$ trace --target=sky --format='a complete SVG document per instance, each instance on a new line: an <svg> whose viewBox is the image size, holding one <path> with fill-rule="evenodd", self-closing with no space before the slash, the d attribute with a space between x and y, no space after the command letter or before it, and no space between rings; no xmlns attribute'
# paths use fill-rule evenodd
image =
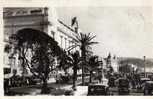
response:
<svg viewBox="0 0 153 99"><path fill-rule="evenodd" d="M119 57L134 57L143 58L143 56L145 56L149 58L153 58L153 12L151 7L138 7L134 6L130 7L94 7L90 6L86 7L80 7L76 6L78 7L58 7L56 8L59 19L66 23L69 27L71 23L71 19L75 16L76 16L79 24L79 27L83 33L88 33L90 32L94 34L92 35L96 35L96 38L93 40L99 42L99 44L93 46L93 50L94 54L104 57L108 56L109 51L112 55L115 55Z"/></svg>

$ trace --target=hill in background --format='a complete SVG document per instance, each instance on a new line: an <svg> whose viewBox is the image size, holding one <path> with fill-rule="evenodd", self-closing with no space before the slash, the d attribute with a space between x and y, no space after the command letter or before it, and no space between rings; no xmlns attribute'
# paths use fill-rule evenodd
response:
<svg viewBox="0 0 153 99"><path fill-rule="evenodd" d="M137 65L138 67L143 68L144 66L144 60L139 58L125 57L119 57L118 59L118 63L125 63ZM145 63L146 67L151 68L152 67L153 69L153 59L146 59Z"/></svg>

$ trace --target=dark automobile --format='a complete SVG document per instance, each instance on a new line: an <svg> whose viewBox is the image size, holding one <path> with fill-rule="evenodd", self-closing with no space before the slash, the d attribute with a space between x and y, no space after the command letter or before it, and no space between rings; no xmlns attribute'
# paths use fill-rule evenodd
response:
<svg viewBox="0 0 153 99"><path fill-rule="evenodd" d="M145 83L148 81L150 81L150 79L148 78L140 78L139 87L137 89L138 92L143 92L144 90Z"/></svg>
<svg viewBox="0 0 153 99"><path fill-rule="evenodd" d="M74 95L74 94L73 90L68 90L64 92L65 97L66 96L70 96Z"/></svg>
<svg viewBox="0 0 153 99"><path fill-rule="evenodd" d="M146 82L146 81L150 81L150 78L140 78L140 84L142 84Z"/></svg>
<svg viewBox="0 0 153 99"><path fill-rule="evenodd" d="M152 95L153 93L153 81L146 81L144 85L143 92L144 90L144 95Z"/></svg>
<svg viewBox="0 0 153 99"><path fill-rule="evenodd" d="M73 76L68 75L70 74L66 74L64 75L60 74L58 75L57 75L56 79L56 83L69 83L72 77Z"/></svg>
<svg viewBox="0 0 153 99"><path fill-rule="evenodd" d="M92 84L88 86L88 96L93 96L98 95L96 96L101 95L108 95L108 87L102 84Z"/></svg>
<svg viewBox="0 0 153 99"><path fill-rule="evenodd" d="M11 86L12 87L18 87L30 85L36 85L36 84L41 82L41 81L38 77L32 76L24 76L24 77L16 75L17 76L13 76L10 78Z"/></svg>
<svg viewBox="0 0 153 99"><path fill-rule="evenodd" d="M110 77L110 80L109 78L108 83L109 87L115 87L115 77Z"/></svg>
<svg viewBox="0 0 153 99"><path fill-rule="evenodd" d="M36 85L37 83L41 83L41 81L38 77L32 76L30 77L26 77L27 80L29 85Z"/></svg>
<svg viewBox="0 0 153 99"><path fill-rule="evenodd" d="M22 78L18 75L14 75L10 78L11 86L12 87L20 87L22 84Z"/></svg>
<svg viewBox="0 0 153 99"><path fill-rule="evenodd" d="M130 91L129 88L129 81L128 80L124 78L120 78L118 81L118 91L119 95L128 95Z"/></svg>

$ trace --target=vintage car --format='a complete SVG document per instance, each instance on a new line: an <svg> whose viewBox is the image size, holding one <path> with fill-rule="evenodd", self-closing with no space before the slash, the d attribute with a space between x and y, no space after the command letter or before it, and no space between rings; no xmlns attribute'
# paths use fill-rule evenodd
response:
<svg viewBox="0 0 153 99"><path fill-rule="evenodd" d="M140 78L140 83L138 84L140 84L138 88L136 89L140 92L143 92L146 81L150 81L150 79L148 78Z"/></svg>
<svg viewBox="0 0 153 99"><path fill-rule="evenodd" d="M144 85L144 88L143 89L144 95L152 95L153 93L153 81L146 81Z"/></svg>
<svg viewBox="0 0 153 99"><path fill-rule="evenodd" d="M110 80L109 78L108 83L109 87L115 87L115 78L114 77L110 77Z"/></svg>
<svg viewBox="0 0 153 99"><path fill-rule="evenodd" d="M35 85L39 83L41 83L41 79L35 76L28 76L30 77L26 77L26 83L29 85Z"/></svg>
<svg viewBox="0 0 153 99"><path fill-rule="evenodd" d="M73 81L71 80L72 78L72 76L68 74L63 74L65 75L61 74L58 74L60 75L57 75L55 79L56 79L56 83L69 83Z"/></svg>
<svg viewBox="0 0 153 99"><path fill-rule="evenodd" d="M88 94L86 95L91 96L105 95L108 95L108 86L107 86L103 84L90 84L88 87Z"/></svg>
<svg viewBox="0 0 153 99"><path fill-rule="evenodd" d="M11 86L12 87L20 87L22 84L22 80L21 76L17 75L15 75L10 78Z"/></svg>
<svg viewBox="0 0 153 99"><path fill-rule="evenodd" d="M120 78L118 81L118 94L121 95L128 95L130 91L129 88L129 81L128 80L124 78Z"/></svg>
<svg viewBox="0 0 153 99"><path fill-rule="evenodd" d="M150 78L140 78L140 83L142 84L146 82L146 81L150 81Z"/></svg>
<svg viewBox="0 0 153 99"><path fill-rule="evenodd" d="M12 76L10 79L10 86L13 87L18 87L30 85L36 85L37 83L41 83L41 81L38 77L32 76L23 76L25 77L17 75L16 76Z"/></svg>

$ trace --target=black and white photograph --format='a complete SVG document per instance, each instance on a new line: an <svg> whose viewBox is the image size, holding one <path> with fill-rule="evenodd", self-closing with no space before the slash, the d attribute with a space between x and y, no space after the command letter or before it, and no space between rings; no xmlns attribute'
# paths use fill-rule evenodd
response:
<svg viewBox="0 0 153 99"><path fill-rule="evenodd" d="M3 33L4 37L3 41L4 45L3 66L3 73L4 77L3 84L4 96L24 96L28 95L33 96L41 95L56 96L129 96L153 96L153 8L150 6L61 6L53 7L55 6L37 7L17 7L3 7Z"/></svg>

